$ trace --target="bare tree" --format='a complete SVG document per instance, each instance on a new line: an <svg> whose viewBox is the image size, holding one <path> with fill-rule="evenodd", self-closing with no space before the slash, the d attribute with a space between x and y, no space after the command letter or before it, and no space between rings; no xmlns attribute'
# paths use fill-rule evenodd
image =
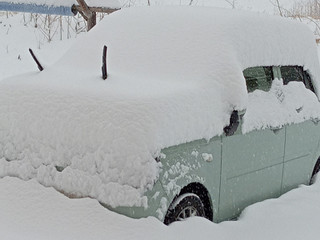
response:
<svg viewBox="0 0 320 240"><path fill-rule="evenodd" d="M302 22L307 20L309 23L313 23L314 27L314 34L318 37L317 42L320 42L320 22L319 24L320 16L320 0L302 0L294 2L293 6L289 9L284 8L281 4L279 0L269 0L270 4L271 2L277 10L280 16L285 17L287 17L297 19Z"/></svg>
<svg viewBox="0 0 320 240"><path fill-rule="evenodd" d="M288 17L299 18L310 17L314 19L320 19L320 0L311 0L305 1L307 0L302 1L302 0L294 2L293 6L289 9L284 9L279 2L281 0L269 0L278 10L279 14L282 16Z"/></svg>
<svg viewBox="0 0 320 240"><path fill-rule="evenodd" d="M269 0L269 1L277 10L280 16L285 17L291 17L295 15L294 11L292 10L294 9L287 9L282 6L280 0ZM300 20L301 16L302 15L296 15L295 19L296 18L299 18Z"/></svg>
<svg viewBox="0 0 320 240"><path fill-rule="evenodd" d="M230 4L233 9L237 6L235 6L237 1L238 0L224 0L229 4Z"/></svg>
<svg viewBox="0 0 320 240"><path fill-rule="evenodd" d="M127 7L129 7L134 6L136 1L134 0L126 0L124 3L123 1L122 8Z"/></svg>
<svg viewBox="0 0 320 240"><path fill-rule="evenodd" d="M275 0L274 6L275 4L278 9L280 16L282 16L283 18L284 14L283 16L282 6L281 8L280 4L279 0ZM272 2L271 0L269 1Z"/></svg>

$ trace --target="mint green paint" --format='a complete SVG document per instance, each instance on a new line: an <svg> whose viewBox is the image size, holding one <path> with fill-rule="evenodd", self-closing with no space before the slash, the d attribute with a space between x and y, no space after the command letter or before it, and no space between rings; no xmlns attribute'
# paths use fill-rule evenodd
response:
<svg viewBox="0 0 320 240"><path fill-rule="evenodd" d="M301 184L308 184L310 179L315 162L319 156L318 149L319 140L320 134L320 124L314 122L309 120L299 124L294 124L286 126L286 143L284 165L284 170L282 192L286 192L296 187Z"/></svg>
<svg viewBox="0 0 320 240"><path fill-rule="evenodd" d="M114 209L106 206L114 211L135 218L153 216L162 221L171 203L184 187L191 183L200 183L208 190L213 212L213 221L218 222L237 217L246 206L265 199L278 197L282 194L301 184L308 184L315 164L320 154L320 123L309 120L299 124L291 124L279 129L272 129L256 130L242 135L241 124L233 136L216 136L209 141L199 140L163 149L161 158L162 168L159 178L152 189L144 193L148 200L148 208L130 207L119 207ZM281 72L279 67L272 68L274 78L281 78Z"/></svg>
<svg viewBox="0 0 320 240"><path fill-rule="evenodd" d="M271 69L273 70L273 75L274 79L281 79L281 71L279 66L275 66Z"/></svg>
<svg viewBox="0 0 320 240"><path fill-rule="evenodd" d="M219 197L221 162L221 137L216 137L208 141L204 140L200 140L165 149L164 148L163 153L166 157L161 160L163 167L160 179L168 197L168 202L171 203L174 198L180 191L184 187L191 183L197 182L202 184L208 191L211 198L211 202L214 213L214 220L218 221L217 214ZM208 154L212 156L212 161L208 162L202 157Z"/></svg>
<svg viewBox="0 0 320 240"><path fill-rule="evenodd" d="M126 207L108 208L118 213L135 218L153 216L162 221L170 204L179 193L181 189L191 183L201 183L209 192L215 222L219 222L237 217L244 208L254 203L265 199L278 197L282 194L301 184L308 184L313 168L317 159L320 155L320 125L308 120L303 123L285 126L281 129L269 129L253 131L247 134L241 134L241 126L233 136L215 137L209 141L199 140L164 149L161 157L162 167L159 179L151 190L147 191L145 195L148 199L148 207ZM206 161L202 154L212 155L212 161Z"/></svg>
<svg viewBox="0 0 320 240"><path fill-rule="evenodd" d="M148 199L148 207L120 207L114 208L106 207L118 213L135 218L153 216L162 221L174 197L178 195L181 189L191 183L200 183L208 190L213 210L214 222L219 222L237 217L244 208L254 203L265 199L278 197L283 193L301 184L308 184L313 168L317 159L320 155L320 125L308 120L303 123L285 126L281 129L269 129L253 131L247 134L241 134L241 126L233 136L215 137L209 141L199 140L163 149L161 158L162 168L159 179L151 190L147 191L145 195ZM203 154L212 155L212 161L204 161Z"/></svg>
<svg viewBox="0 0 320 240"><path fill-rule="evenodd" d="M222 158L222 173L221 196L219 210L219 221L236 217L245 207L255 202L263 200L267 198L279 196L281 191L282 170L284 151L285 129L274 131L267 129L263 130L253 131L247 134L238 134L228 137L223 137Z"/></svg>
<svg viewBox="0 0 320 240"><path fill-rule="evenodd" d="M151 216L155 217L162 221L163 221L163 213L165 216L165 213L167 209L166 204L162 206L162 199L167 199L167 197L163 188L159 181L157 181L151 190L147 191L144 195L147 197L148 201L148 206L147 208L141 207L119 207L113 208L109 206L102 203L101 204L105 207L115 212L134 218L143 218ZM162 211L161 207L165 208Z"/></svg>

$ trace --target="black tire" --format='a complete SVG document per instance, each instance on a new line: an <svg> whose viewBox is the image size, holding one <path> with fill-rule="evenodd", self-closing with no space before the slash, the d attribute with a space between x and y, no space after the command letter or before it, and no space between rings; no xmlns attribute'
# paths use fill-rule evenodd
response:
<svg viewBox="0 0 320 240"><path fill-rule="evenodd" d="M196 194L190 193L185 193L175 199L170 206L166 215L164 222L167 226L173 222L177 221L181 221L194 216L205 217L205 214L204 205L201 200Z"/></svg>
<svg viewBox="0 0 320 240"><path fill-rule="evenodd" d="M310 185L311 185L315 182L315 178L318 173L319 173L320 169L320 157L317 161L312 173L310 180Z"/></svg>

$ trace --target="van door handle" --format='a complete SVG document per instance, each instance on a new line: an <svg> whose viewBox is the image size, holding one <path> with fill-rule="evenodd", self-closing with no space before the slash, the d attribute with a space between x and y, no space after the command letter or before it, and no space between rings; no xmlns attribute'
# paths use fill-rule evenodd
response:
<svg viewBox="0 0 320 240"><path fill-rule="evenodd" d="M272 130L274 134L278 134L282 129L283 128L271 128L271 130Z"/></svg>
<svg viewBox="0 0 320 240"><path fill-rule="evenodd" d="M320 119L312 119L312 122L316 125L318 125L320 121Z"/></svg>

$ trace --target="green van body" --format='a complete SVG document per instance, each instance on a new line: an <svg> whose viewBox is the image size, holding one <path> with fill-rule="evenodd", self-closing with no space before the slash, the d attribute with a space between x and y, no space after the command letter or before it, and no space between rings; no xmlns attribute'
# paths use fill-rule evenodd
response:
<svg viewBox="0 0 320 240"><path fill-rule="evenodd" d="M162 168L159 179L151 190L147 191L145 195L148 199L148 207L124 207L112 208L113 211L135 218L154 216L163 222L170 205L184 190L199 195L205 206L207 218L216 222L233 219L240 215L242 210L251 204L271 198L277 198L282 194L302 184L309 184L312 173L320 154L320 124L316 121L308 120L298 124L287 125L281 128L273 129L254 130L246 134L242 134L240 117L240 123L235 133L230 136L223 135L214 137L208 141L203 139L167 148L162 150L160 160L162 164ZM274 78L281 78L279 67L273 67Z"/></svg>

